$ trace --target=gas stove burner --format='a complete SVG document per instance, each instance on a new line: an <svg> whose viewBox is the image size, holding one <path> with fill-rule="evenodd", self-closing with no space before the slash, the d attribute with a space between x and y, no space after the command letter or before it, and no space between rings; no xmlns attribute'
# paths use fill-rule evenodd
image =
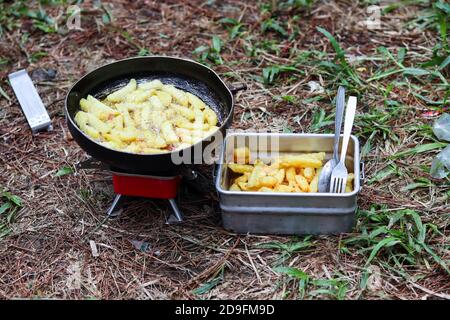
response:
<svg viewBox="0 0 450 320"><path fill-rule="evenodd" d="M80 162L76 165L77 169L96 169L105 170L111 172L112 176L114 191L116 195L111 206L107 212L107 216L111 218L117 217L122 213L124 202L130 197L138 197L158 199L167 199L173 212L166 220L166 224L174 224L184 222L183 214L179 209L175 200L182 177L189 180L195 179L197 175L195 171L185 168L181 174L169 176L162 176L150 174L139 174L120 171L109 167L105 164L92 158Z"/></svg>

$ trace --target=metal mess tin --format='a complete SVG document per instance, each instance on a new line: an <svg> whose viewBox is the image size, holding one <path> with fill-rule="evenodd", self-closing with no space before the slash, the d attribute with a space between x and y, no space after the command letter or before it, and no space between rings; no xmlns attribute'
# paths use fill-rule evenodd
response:
<svg viewBox="0 0 450 320"><path fill-rule="evenodd" d="M357 205L357 197L364 179L363 173L364 169L360 159L359 141L356 136L351 135L346 161L348 172L355 175L353 192L336 194L328 193L296 193L229 191L231 180L235 175L226 165L227 159L231 159L235 147L248 146L253 159L258 157L264 160L273 156L271 148L278 148L279 155L318 152L326 152L326 158L324 164L332 155L334 134L279 134L257 133L234 133L226 136L216 175L216 188L219 194L222 214L222 220L224 228L242 234L248 233L263 234L293 234L297 235L308 234L333 234L351 231L354 224L354 218Z"/></svg>

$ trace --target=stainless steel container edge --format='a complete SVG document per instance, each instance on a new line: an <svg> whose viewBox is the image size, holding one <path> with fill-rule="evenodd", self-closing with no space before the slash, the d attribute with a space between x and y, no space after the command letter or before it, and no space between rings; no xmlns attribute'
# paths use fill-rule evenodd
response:
<svg viewBox="0 0 450 320"><path fill-rule="evenodd" d="M233 133L226 137L222 151L216 175L216 188L219 195L222 214L222 220L224 228L240 233L277 234L325 234L347 232L351 230L354 222L354 215L357 208L357 196L361 188L361 181L365 178L361 169L359 141L355 135L351 136L346 164L347 168L355 175L353 192L341 194L321 193L277 193L228 191L231 173L224 162L227 153L232 152L237 139L245 140L255 139L279 139L280 152L327 152L327 159L332 155L333 134L278 134L256 133Z"/></svg>

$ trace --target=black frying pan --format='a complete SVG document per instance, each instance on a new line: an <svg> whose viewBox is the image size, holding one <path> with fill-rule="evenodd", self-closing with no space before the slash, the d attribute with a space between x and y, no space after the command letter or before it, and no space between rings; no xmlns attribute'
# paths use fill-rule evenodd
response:
<svg viewBox="0 0 450 320"><path fill-rule="evenodd" d="M135 78L138 82L159 79L164 83L172 84L176 87L192 93L200 98L212 108L218 114L220 133L224 136L226 128L231 125L234 105L233 94L239 90L245 89L245 85L234 88L227 87L218 75L211 69L194 61L172 57L153 56L155 57L139 57L127 59L105 65L87 74L74 84L66 97L65 110L68 127L75 141L91 156L107 164L112 168L134 173L165 174L173 174L180 166L173 163L171 157L172 153L152 154L145 155L118 151L105 147L93 140L79 129L73 120L76 112L80 110L79 102L89 94L101 99L113 91L125 85L130 79ZM186 152L199 147L204 148L215 139L208 141L204 140L192 146L176 152L181 156Z"/></svg>

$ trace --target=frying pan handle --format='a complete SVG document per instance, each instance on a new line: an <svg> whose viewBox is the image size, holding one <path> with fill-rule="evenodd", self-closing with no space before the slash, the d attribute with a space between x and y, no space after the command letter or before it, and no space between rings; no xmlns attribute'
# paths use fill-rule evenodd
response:
<svg viewBox="0 0 450 320"><path fill-rule="evenodd" d="M244 83L235 83L237 84L229 85L228 86L228 87L232 94L234 95L238 92L242 90L246 90L247 89L247 85Z"/></svg>

